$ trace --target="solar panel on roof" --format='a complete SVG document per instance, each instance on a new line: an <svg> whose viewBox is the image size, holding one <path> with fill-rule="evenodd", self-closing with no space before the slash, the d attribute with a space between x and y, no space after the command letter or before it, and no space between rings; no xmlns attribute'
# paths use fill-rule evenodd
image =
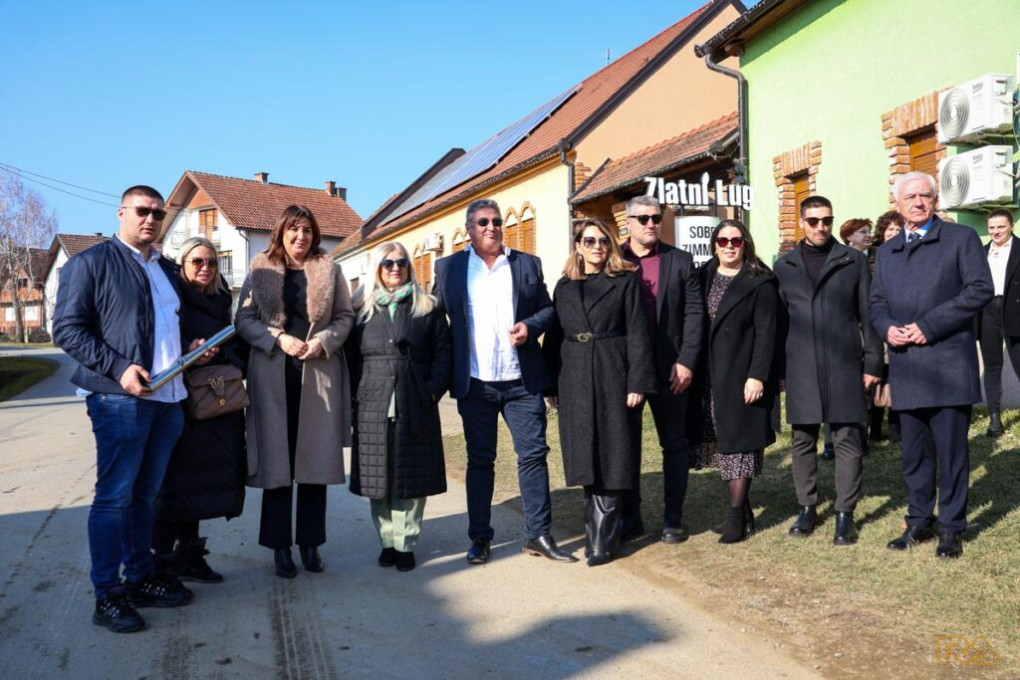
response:
<svg viewBox="0 0 1020 680"><path fill-rule="evenodd" d="M488 170L535 130L540 124L550 116L578 90L578 86L573 86L467 152L456 160L430 180L392 212L387 222L405 213Z"/></svg>

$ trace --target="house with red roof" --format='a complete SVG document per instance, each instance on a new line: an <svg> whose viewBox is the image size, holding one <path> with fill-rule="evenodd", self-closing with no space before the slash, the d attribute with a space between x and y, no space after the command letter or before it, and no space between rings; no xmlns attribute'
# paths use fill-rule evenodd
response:
<svg viewBox="0 0 1020 680"><path fill-rule="evenodd" d="M188 170L184 172L166 201L168 214L160 240L165 255L176 261L180 248L189 237L204 236L215 244L219 252L221 273L225 276L236 296L248 272L248 266L254 255L267 248L270 235L282 211L291 204L305 205L313 212L320 227L323 248L329 252L341 245L348 236L358 231L362 220L346 201L346 190L329 180L319 189L294 186L270 182L266 172L257 173L252 180Z"/></svg>
<svg viewBox="0 0 1020 680"><path fill-rule="evenodd" d="M11 253L13 261L18 262L13 273L6 270L6 262L0 269L0 334L20 341L37 329L44 327L47 319L45 312L43 282L43 273L47 251L40 248L18 247ZM19 312L24 336L18 338L18 316Z"/></svg>
<svg viewBox="0 0 1020 680"><path fill-rule="evenodd" d="M509 247L541 256L548 279L555 281L571 248L573 218L590 215L621 224L625 200L646 190L641 180L645 171L666 171L679 175L694 166L724 179L732 166L737 104L737 80L723 73L707 69L693 49L736 19L746 8L737 0L711 0L697 10L467 151L456 147L435 162L411 184L393 195L333 252L353 287L373 276L367 269L372 249L381 242L398 239L413 256L416 278L430 290L435 259L462 250L468 243L464 222L466 205L480 198L495 198L503 211L504 241ZM665 240L672 240L672 227L662 230Z"/></svg>
<svg viewBox="0 0 1020 680"><path fill-rule="evenodd" d="M109 239L101 233L86 235L59 233L54 236L48 249L42 249L43 259L38 275L43 287L43 319L46 331L52 333L52 319L57 297L59 282L60 271L71 257Z"/></svg>

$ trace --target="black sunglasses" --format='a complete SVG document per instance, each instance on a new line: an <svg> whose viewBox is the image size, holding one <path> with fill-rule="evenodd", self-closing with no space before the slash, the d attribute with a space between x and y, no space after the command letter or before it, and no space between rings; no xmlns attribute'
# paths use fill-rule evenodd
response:
<svg viewBox="0 0 1020 680"><path fill-rule="evenodd" d="M197 257L193 257L188 261L196 268L200 268L204 265L210 267L214 267L218 265L218 260L216 257L206 258Z"/></svg>
<svg viewBox="0 0 1020 680"><path fill-rule="evenodd" d="M484 217L478 219L476 223L478 227L484 228L488 226L490 222L489 218ZM492 219L491 222L494 227L499 228L503 225L503 220L497 217Z"/></svg>
<svg viewBox="0 0 1020 680"><path fill-rule="evenodd" d="M166 217L167 213L165 210L159 209L155 209L144 207L133 207L137 216L143 219L151 214L152 214L156 221L161 221ZM133 206L121 206L122 208L127 209Z"/></svg>
<svg viewBox="0 0 1020 680"><path fill-rule="evenodd" d="M597 243L604 248L609 247L610 243L610 239L606 237L589 237L581 238L581 242L586 249L592 249Z"/></svg>
<svg viewBox="0 0 1020 680"><path fill-rule="evenodd" d="M662 214L656 214L654 215L639 215L637 216L633 215L627 216L636 220L643 226L647 225L650 219L655 225L659 225L662 220Z"/></svg>
<svg viewBox="0 0 1020 680"><path fill-rule="evenodd" d="M724 237L717 237L714 242L720 247L726 248L731 245L735 248L741 248L744 244L744 238L739 236L730 238Z"/></svg>
<svg viewBox="0 0 1020 680"><path fill-rule="evenodd" d="M409 260L406 258L401 258L397 259L382 259L379 266L384 269L390 269L395 266L401 269L407 268L409 264Z"/></svg>
<svg viewBox="0 0 1020 680"><path fill-rule="evenodd" d="M827 226L831 226L834 221L834 216L827 216L825 217L808 217L803 219L809 226L813 228L817 226L820 222Z"/></svg>

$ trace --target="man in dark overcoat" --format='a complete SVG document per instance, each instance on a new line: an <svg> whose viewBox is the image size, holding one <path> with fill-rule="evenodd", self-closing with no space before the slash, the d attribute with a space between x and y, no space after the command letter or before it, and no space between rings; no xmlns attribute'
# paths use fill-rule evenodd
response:
<svg viewBox="0 0 1020 680"><path fill-rule="evenodd" d="M893 187L893 197L906 222L906 229L878 249L870 301L871 323L889 345L889 382L892 394L892 407L901 413L903 471L909 498L905 534L887 544L891 550L904 550L938 535L937 557L958 558L963 552L960 535L966 527L969 474L968 428L973 404L981 399L973 318L993 297L993 283L980 239L972 228L945 222L934 215L936 185L933 176L913 171L901 176ZM936 477L938 481L938 528L935 524Z"/></svg>
<svg viewBox="0 0 1020 680"><path fill-rule="evenodd" d="M484 564L489 558L494 531L490 522L497 448L497 419L501 414L511 433L518 460L518 476L525 516L524 552L563 562L573 562L577 559L559 548L550 533L552 520L547 460L545 391L552 385L538 340L554 322L555 313L538 258L503 245L503 222L498 204L492 199L479 199L468 205L465 224L471 245L460 252L437 261L434 293L449 317L453 343L453 378L449 393L458 400L458 409L463 421L468 459L466 478L470 547L466 557L470 564Z"/></svg>
<svg viewBox="0 0 1020 680"><path fill-rule="evenodd" d="M624 258L636 265L642 285L642 299L653 347L658 391L647 396L662 451L664 513L661 540L666 543L678 543L686 540L688 534L682 523L682 512L687 489L690 461L685 419L688 391L701 348L704 320L702 292L698 277L694 276L694 264L692 254L660 241L661 206L653 196L638 196L629 201L626 208L629 236L622 249ZM639 486L624 495L624 539L644 533L640 510L641 499Z"/></svg>
<svg viewBox="0 0 1020 680"><path fill-rule="evenodd" d="M862 448L861 425L866 419L866 391L879 382L884 363L881 339L868 321L868 300L871 278L866 255L837 242L832 236L833 214L831 202L823 196L811 196L800 204L800 218L804 236L796 248L778 259L774 271L780 285L780 298L787 312L788 328L785 340L785 376L787 419L793 428L792 468L800 512L789 533L794 537L808 537L820 522L816 511L818 472L816 446L821 423L828 423L835 444L836 518L834 544L850 545L856 542L853 513L860 495L862 474Z"/></svg>

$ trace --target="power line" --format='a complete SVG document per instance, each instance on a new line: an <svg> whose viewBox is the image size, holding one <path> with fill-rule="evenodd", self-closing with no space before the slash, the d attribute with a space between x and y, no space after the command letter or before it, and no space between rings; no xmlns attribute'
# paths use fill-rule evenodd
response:
<svg viewBox="0 0 1020 680"><path fill-rule="evenodd" d="M0 167L5 169L12 170L23 176L28 175L85 191L114 198L120 198L120 195L105 192L74 184L16 167L12 165L4 163L0 163Z"/></svg>
<svg viewBox="0 0 1020 680"><path fill-rule="evenodd" d="M52 185L42 181L17 172L13 167L0 164L0 170L19 177L23 179L49 188L54 190L80 199L107 206L114 207L119 207L119 204L99 200L78 194Z"/></svg>

